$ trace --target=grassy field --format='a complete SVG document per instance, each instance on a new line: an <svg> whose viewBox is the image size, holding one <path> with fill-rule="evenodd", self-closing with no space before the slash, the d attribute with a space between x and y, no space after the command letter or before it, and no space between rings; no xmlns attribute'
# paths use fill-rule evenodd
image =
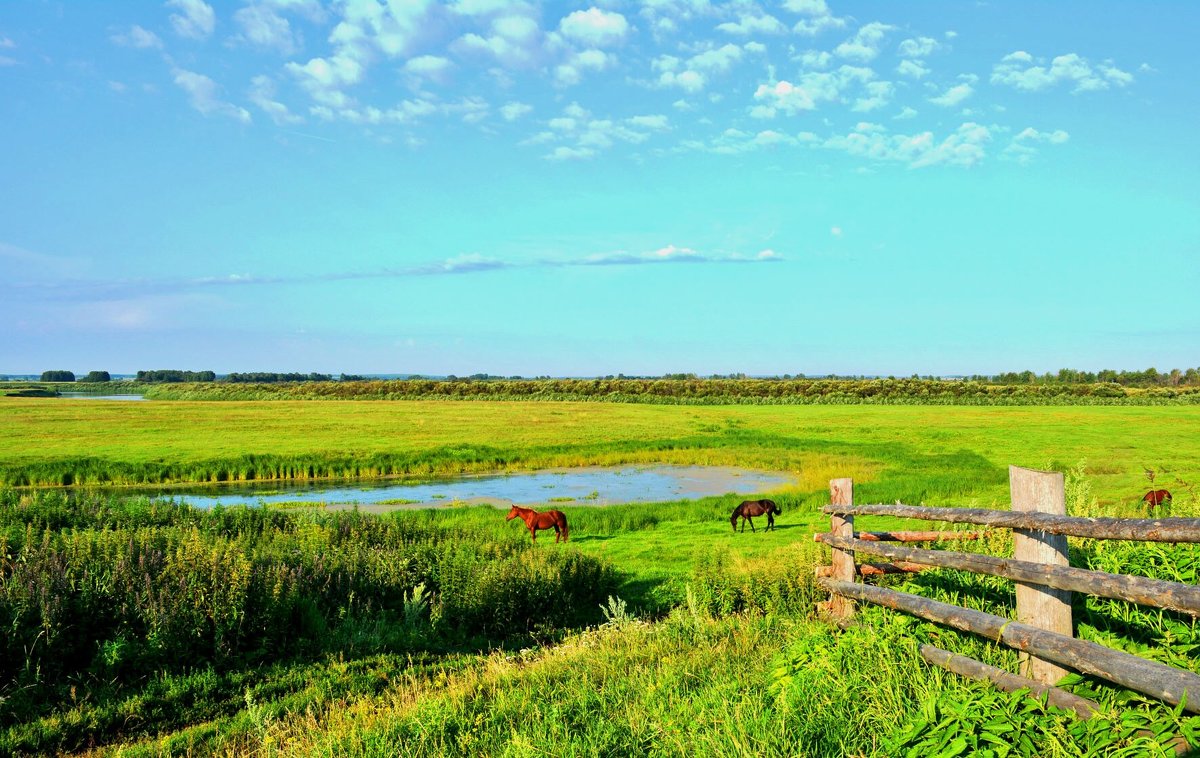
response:
<svg viewBox="0 0 1200 758"><path fill-rule="evenodd" d="M1155 755L1180 734L1200 745L1200 721L1090 679L1068 685L1102 702L1103 717L1088 721L928 669L914 651L923 640L1014 670L1014 652L882 610L865 610L861 626L842 631L816 618L813 568L828 556L810 537L829 523L819 512L831 477L854 476L858 501L1004 505L1009 464L1069 470L1069 507L1078 514L1135 513L1151 467L1181 516L1200 513L1192 483L1200 474L1200 407L721 407L509 402L101 402L0 398L0 468L6 476L132 474L185 481L216 471L258 473L285 460L306 475L390 462L394 474L643 462L737 465L792 472L797 486L773 495L783 507L777 532L732 534L727 516L740 497L598 508L566 504L573 540L529 546L521 525L488 508L445 508L380 516L232 509L206 514L144 498L28 489L0 490L0 630L6 681L0 685L0 753L339 755ZM1200 672L1200 628L1189 618L1115 602L1076 599L1078 635ZM1200 550L1072 541L1073 563L1197 583ZM899 579L911 591L1011 615L1012 583L949 572ZM1004 554L1006 542L957 546ZM861 528L895 528L900 522L862 519Z"/></svg>
<svg viewBox="0 0 1200 758"><path fill-rule="evenodd" d="M1200 407L893 407L857 406L757 407L749 406L687 407L582 403L325 401L221 402L150 401L126 403L0 398L0 484L123 484L446 473L559 466L651 462L735 465L796 473L799 492L820 494L832 477L851 476L860 484L860 500L944 503L964 501L1000 502L1006 494L1008 464L1064 469L1083 464L1103 505L1133 502L1147 489L1146 468L1159 472L1158 486L1184 488L1200 479Z"/></svg>

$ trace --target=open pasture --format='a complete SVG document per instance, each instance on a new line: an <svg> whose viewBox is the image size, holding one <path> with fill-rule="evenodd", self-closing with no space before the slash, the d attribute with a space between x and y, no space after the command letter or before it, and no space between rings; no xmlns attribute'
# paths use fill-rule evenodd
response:
<svg viewBox="0 0 1200 758"><path fill-rule="evenodd" d="M799 492L823 496L829 478L851 476L860 484L860 499L937 504L1001 502L1006 494L1008 464L1064 470L1082 464L1102 505L1136 503L1150 486L1145 469L1157 471L1155 486L1187 493L1200 479L1200 407L715 406L711 407L579 403L400 401L95 403L86 401L0 398L0 485L129 484L398 475L413 476L565 466L646 463L735 465L793 473Z"/></svg>
<svg viewBox="0 0 1200 758"><path fill-rule="evenodd" d="M1200 407L675 406L502 402L100 402L0 400L0 470L6 476L106 478L128 484L203 480L217 470L234 480L290 468L305 475L371 474L385 463L401 475L639 462L737 465L792 473L796 486L770 495L783 508L774 533L732 533L728 514L743 496L605 507L561 504L570 521L570 542L556 545L548 532L532 546L523 525L494 509L452 507L384 515L233 509L207 513L141 499L132 486L121 496L7 490L0 513L0 612L11 626L12 687L0 690L0 748L22 754L85 750L126 755L180 754L704 754L891 755L1010 740L1018 755L1157 754L1169 738L1200 734L1197 720L1084 681L1071 685L1105 705L1103 717L1089 722L926 669L912 646L923 640L1013 670L1016 654L958 633L867 609L864 626L842 633L816 618L813 568L829 560L810 535L827 528L828 479L854 476L857 500L987 506L1008 502L1007 464L1070 470L1068 504L1079 513L1141 513L1151 467L1180 515L1195 515L1200 445ZM1196 670L1194 621L1109 600L1077 610L1082 637ZM1196 582L1195 549L1080 542L1071 549L1082 564ZM933 597L977 596L980 609L1010 613L1010 584L951 573L889 579ZM232 593L207 593L217 575L239 577ZM124 603L122 587L136 588L154 603ZM862 529L902 528L900 521L863 519ZM144 577L137 568L142 555L163 565ZM166 582L184 582L187 593L165 592Z"/></svg>

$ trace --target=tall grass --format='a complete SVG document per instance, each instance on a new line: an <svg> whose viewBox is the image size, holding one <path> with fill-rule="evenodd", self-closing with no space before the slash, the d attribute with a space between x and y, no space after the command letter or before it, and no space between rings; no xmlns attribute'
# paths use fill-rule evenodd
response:
<svg viewBox="0 0 1200 758"><path fill-rule="evenodd" d="M475 649L514 640L551 637L562 629L599 618L598 605L615 588L615 572L603 562L567 549L534 549L516 533L459 526L452 532L425 518L380 518L356 514L291 514L243 507L200 512L171 503L46 493L22 496L0 491L0 683L0 729L36 718L89 692L110 701L156 674L184 673L197 667L228 671L317 654L341 639L341 649L354 648L364 634L385 651ZM81 733L66 733L51 744L10 743L8 748L49 749L68 747Z"/></svg>
<svg viewBox="0 0 1200 758"><path fill-rule="evenodd" d="M255 384L201 383L158 385L148 388L147 397L177 400L274 400L278 399L427 400L495 400L590 401L684 405L750 404L755 405L863 404L868 405L1115 405L1200 404L1200 387L1188 386L1139 388L1110 383L1070 384L992 384L983 382L918 379L825 380L799 379L628 379L460 380L442 381L409 379L342 382L259 383Z"/></svg>

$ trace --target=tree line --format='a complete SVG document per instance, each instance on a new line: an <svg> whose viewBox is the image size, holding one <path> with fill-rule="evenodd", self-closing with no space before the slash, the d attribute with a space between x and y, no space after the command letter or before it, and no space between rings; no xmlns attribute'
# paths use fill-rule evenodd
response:
<svg viewBox="0 0 1200 758"><path fill-rule="evenodd" d="M40 381L47 382L73 382L102 383L111 381L111 375L106 371L91 371L86 375L77 379L75 374L71 371L63 370L52 370L42 372Z"/></svg>
<svg viewBox="0 0 1200 758"><path fill-rule="evenodd" d="M1020 372L1008 372L993 376L973 376L967 378L978 381L988 381L999 384L1077 384L1112 383L1127 386L1143 387L1200 386L1200 368L1174 369L1162 372L1151 366L1144 370L1121 371L1106 369L1094 372L1064 368L1055 373L1048 372L1040 375L1028 370Z"/></svg>
<svg viewBox="0 0 1200 758"><path fill-rule="evenodd" d="M961 377L962 381L987 384L1010 385L1058 385L1113 384L1128 387L1200 387L1200 367L1160 371L1151 367L1144 370L1122 370L1104 369L1096 372L1066 368L1041 374L1029 370L988 375L977 374ZM544 376L527 378L519 375L505 376L478 373L463 377L452 375L439 379L416 375L390 381L441 381L451 383L520 381L524 382L637 380L644 381L691 382L716 380L797 381L835 380L864 382L905 379L931 381L944 381L961 379L914 374L910 377L849 375L807 375L803 373L755 377L742 373L718 374L702 377L694 373L669 373L658 376L605 375L594 380ZM336 379L330 374L314 372L235 372L218 376L214 371L156 370L138 370L136 381L148 383L226 382L236 384L261 384L315 382L350 382L379 381L366 376L342 373ZM93 371L78 379L72 371L52 370L41 373L42 382L108 382L112 379L108 371Z"/></svg>

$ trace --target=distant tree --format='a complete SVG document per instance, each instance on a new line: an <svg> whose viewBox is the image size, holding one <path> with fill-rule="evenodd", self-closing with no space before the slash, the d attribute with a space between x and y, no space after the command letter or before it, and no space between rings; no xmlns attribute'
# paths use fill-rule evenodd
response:
<svg viewBox="0 0 1200 758"><path fill-rule="evenodd" d="M346 382L353 381L366 381L368 378L362 375L358 375L342 373L339 377L338 381Z"/></svg>
<svg viewBox="0 0 1200 758"><path fill-rule="evenodd" d="M75 376L73 372L65 370L52 370L41 373L41 381L46 382L75 382Z"/></svg>
<svg viewBox="0 0 1200 758"><path fill-rule="evenodd" d="M232 383L268 383L317 381L322 382L332 381L332 375L312 372L308 374L296 373L261 372L252 372L240 373L234 372L224 376L224 381Z"/></svg>
<svg viewBox="0 0 1200 758"><path fill-rule="evenodd" d="M91 371L84 377L78 379L79 382L94 383L105 383L111 381L111 377L108 371Z"/></svg>
<svg viewBox="0 0 1200 758"><path fill-rule="evenodd" d="M215 382L216 376L214 371L201 371L197 372L177 370L139 370L136 375L136 380L140 382L161 383L200 382Z"/></svg>

